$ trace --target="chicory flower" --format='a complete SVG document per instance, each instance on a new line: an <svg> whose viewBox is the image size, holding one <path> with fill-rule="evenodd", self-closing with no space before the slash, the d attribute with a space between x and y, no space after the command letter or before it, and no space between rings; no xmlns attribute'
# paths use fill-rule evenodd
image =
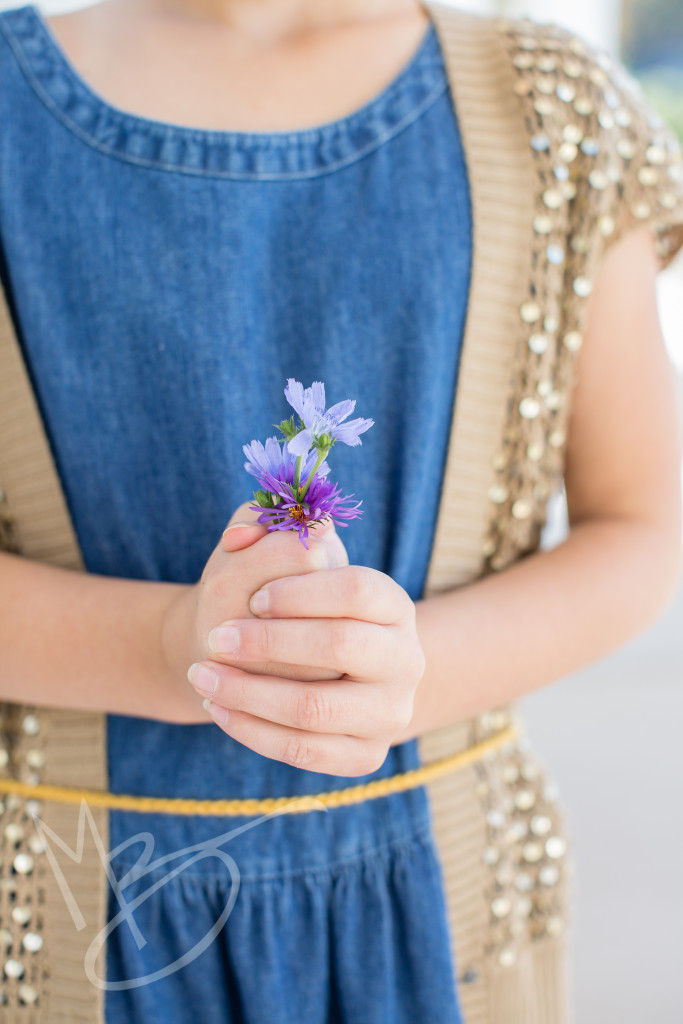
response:
<svg viewBox="0 0 683 1024"><path fill-rule="evenodd" d="M304 389L301 383L290 377L284 395L299 415L299 425L295 424L294 417L284 421L278 427L284 439L281 443L276 436L267 438L265 445L256 440L242 447L246 458L245 469L257 479L262 489L253 493L257 504L249 507L259 512L258 522L267 526L268 530L297 530L305 548L309 529L327 517L342 527L349 524L344 521L360 517L361 501L351 502L352 495L344 496L338 485L326 479L330 469L325 460L336 440L353 446L362 444L358 435L373 426L373 420L360 418L344 423L355 407L355 400L346 400L326 409L324 384L315 381L311 388Z"/></svg>
<svg viewBox="0 0 683 1024"><path fill-rule="evenodd" d="M342 422L355 410L356 400L345 400L327 409L325 407L325 390L323 382L314 382L310 388L304 389L301 383L290 377L284 395L299 417L303 428L288 441L289 449L294 455L304 455L317 440L329 440L329 447L337 440L351 446L361 445L359 435L371 427L375 422L371 419L357 418L347 423Z"/></svg>

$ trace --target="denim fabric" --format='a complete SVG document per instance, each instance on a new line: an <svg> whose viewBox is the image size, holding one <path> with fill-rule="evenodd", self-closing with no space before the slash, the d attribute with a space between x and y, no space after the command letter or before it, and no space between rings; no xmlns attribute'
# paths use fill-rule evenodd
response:
<svg viewBox="0 0 683 1024"><path fill-rule="evenodd" d="M272 424L290 413L282 393L287 378L325 381L329 403L356 397L356 414L376 420L359 450L336 445L331 457L334 480L363 499L364 516L342 533L351 561L387 572L416 600L422 595L432 543L450 427L470 277L471 215L465 163L439 42L433 25L401 72L371 101L345 118L306 130L277 133L214 132L147 120L118 110L93 92L68 61L35 5L0 13L0 263L32 379L87 569L95 574L195 583L234 508L252 494L253 482L243 469L242 443L273 434ZM112 865L128 902L141 898L130 918L118 925L119 900L110 893L106 1024L164 1021L210 1024L459 1023L458 1004L440 872L424 788L343 808L259 819L111 812ZM210 723L185 726L121 715L107 716L110 787L115 792L206 798L292 795L320 792L366 781L300 770L254 753ZM374 779L417 766L417 742L392 747ZM134 868L141 855L144 863L169 856L168 866ZM133 988L124 981L158 973L162 976ZM226 921L209 943L204 940L223 913Z"/></svg>

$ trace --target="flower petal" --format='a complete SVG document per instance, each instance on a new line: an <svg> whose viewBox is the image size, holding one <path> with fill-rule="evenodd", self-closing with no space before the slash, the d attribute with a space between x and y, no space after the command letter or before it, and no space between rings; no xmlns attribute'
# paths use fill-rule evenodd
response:
<svg viewBox="0 0 683 1024"><path fill-rule="evenodd" d="M285 397L287 401L294 409L303 420L304 417L304 391L302 383L297 381L293 378L289 378L287 385L284 391Z"/></svg>
<svg viewBox="0 0 683 1024"><path fill-rule="evenodd" d="M355 409L356 401L348 399L338 403L331 407L326 413L326 418L330 426L335 426L342 422Z"/></svg>
<svg viewBox="0 0 683 1024"><path fill-rule="evenodd" d="M297 457L306 455L311 447L312 443L312 433L310 429L304 429L293 438L286 442L289 452Z"/></svg>
<svg viewBox="0 0 683 1024"><path fill-rule="evenodd" d="M359 418L340 425L333 430L333 435L337 441L340 441L350 446L354 446L362 443L357 435L364 432L371 427L375 422L371 419L366 419Z"/></svg>

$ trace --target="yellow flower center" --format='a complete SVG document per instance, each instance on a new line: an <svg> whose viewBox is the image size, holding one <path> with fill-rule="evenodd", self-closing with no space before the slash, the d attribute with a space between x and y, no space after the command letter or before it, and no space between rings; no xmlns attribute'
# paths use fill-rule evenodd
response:
<svg viewBox="0 0 683 1024"><path fill-rule="evenodd" d="M289 515L296 523L304 524L306 520L306 514L305 510L302 505L298 504L293 508L289 510Z"/></svg>

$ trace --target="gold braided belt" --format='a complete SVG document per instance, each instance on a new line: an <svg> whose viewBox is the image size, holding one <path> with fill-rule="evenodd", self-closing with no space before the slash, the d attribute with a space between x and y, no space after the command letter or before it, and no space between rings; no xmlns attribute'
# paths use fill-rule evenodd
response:
<svg viewBox="0 0 683 1024"><path fill-rule="evenodd" d="M76 804L84 800L91 806L151 813L169 813L179 815L224 816L239 816L275 813L300 813L312 810L345 806L403 791L420 786L448 773L475 763L489 753L517 739L520 731L518 724L514 722L495 734L460 751L402 773L345 788L302 796L255 799L204 799L151 797L37 783L31 784L8 778L0 778L0 793L15 793L30 799Z"/></svg>

